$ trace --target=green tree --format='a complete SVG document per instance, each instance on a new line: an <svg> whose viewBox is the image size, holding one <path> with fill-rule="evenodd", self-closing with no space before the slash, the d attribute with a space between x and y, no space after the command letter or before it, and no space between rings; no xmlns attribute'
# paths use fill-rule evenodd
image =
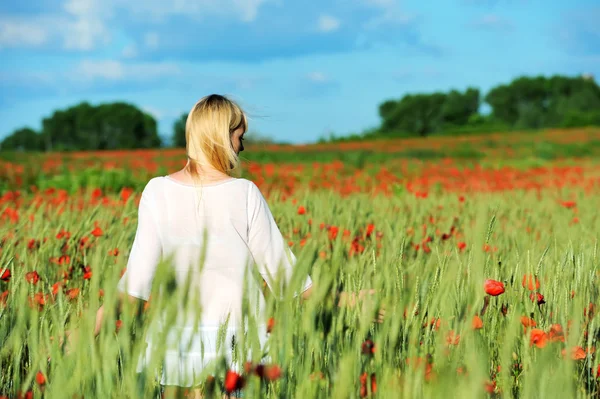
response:
<svg viewBox="0 0 600 399"><path fill-rule="evenodd" d="M492 113L495 118L514 128L534 128L567 126L581 126L597 123L597 114L600 107L600 88L592 78L556 76L548 78L541 77L520 77L505 85L500 85L492 89L484 99L492 108Z"/></svg>
<svg viewBox="0 0 600 399"><path fill-rule="evenodd" d="M185 129L188 113L184 113L175 121L173 126L172 145L175 147L186 147L186 142Z"/></svg>
<svg viewBox="0 0 600 399"><path fill-rule="evenodd" d="M396 131L414 133L423 136L427 135L440 129L443 123L443 107L446 100L446 95L442 93L435 93L433 94L428 94L406 95L399 101L395 105L391 111L391 104L386 105L384 114L389 115L384 119L382 127L384 131Z"/></svg>
<svg viewBox="0 0 600 399"><path fill-rule="evenodd" d="M22 128L15 131L4 139L0 144L0 148L3 150L32 151L41 151L44 149L44 145L42 136L31 128Z"/></svg>
<svg viewBox="0 0 600 399"><path fill-rule="evenodd" d="M473 115L477 114L480 106L480 93L478 89L472 88L468 88L464 93L454 90L450 91L447 95L442 110L442 117L445 124L460 126L467 125L470 119Z"/></svg>
<svg viewBox="0 0 600 399"><path fill-rule="evenodd" d="M55 111L51 116L43 120L43 137L47 151L58 150L78 150L152 148L160 146L161 141L157 131L157 125L154 118L128 103L118 102L93 106L88 103L84 102L67 109Z"/></svg>

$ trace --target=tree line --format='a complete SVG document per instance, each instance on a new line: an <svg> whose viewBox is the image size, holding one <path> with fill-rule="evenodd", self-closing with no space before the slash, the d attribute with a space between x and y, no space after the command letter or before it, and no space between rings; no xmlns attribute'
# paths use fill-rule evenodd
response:
<svg viewBox="0 0 600 399"><path fill-rule="evenodd" d="M540 77L520 77L507 84L497 85L483 97L478 89L471 87L462 92L457 90L422 94L408 94L399 99L390 99L380 104L378 109L382 124L373 131L378 135L392 135L396 134L424 136L446 131L471 131L533 129L600 125L600 87L591 76L558 76ZM16 130L0 143L0 150L61 151L154 148L170 145L176 147L185 147L185 124L187 113L182 114L173 124L170 143L165 143L158 134L156 119L131 104L120 102L104 104L95 106L85 102L63 110L58 110L42 121L42 128L40 132L27 127ZM252 133L248 138L257 142L273 142L267 138ZM482 104L487 104L491 112L481 113Z"/></svg>
<svg viewBox="0 0 600 399"><path fill-rule="evenodd" d="M520 77L507 84L499 85L493 88L482 98L479 90L475 88L468 88L463 92L455 90L425 94L409 94L397 100L388 100L379 105L379 114L382 120L381 126L377 129L379 134L405 133L411 135L425 136L433 133L470 128L474 131L486 129L507 130L578 127L600 124L600 87L591 76L584 76L574 77L559 76L545 77ZM481 112L483 102L489 106L492 112L485 114Z"/></svg>

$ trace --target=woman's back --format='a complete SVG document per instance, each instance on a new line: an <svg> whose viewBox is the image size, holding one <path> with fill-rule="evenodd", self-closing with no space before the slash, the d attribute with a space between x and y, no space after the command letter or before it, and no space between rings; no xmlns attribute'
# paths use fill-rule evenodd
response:
<svg viewBox="0 0 600 399"><path fill-rule="evenodd" d="M235 341L242 317L242 301L246 279L251 293L259 294L259 286L249 269L255 264L272 291L280 293L273 285L273 278L283 271L283 277L289 282L295 261L294 255L288 250L264 198L254 183L244 179L229 179L218 183L206 184L199 188L167 176L152 178L143 190L139 205L137 230L125 273L119 283L119 290L137 298L148 300L158 264L163 260L174 269L178 287L188 287L188 301L178 308L175 323L167 325L159 319L152 329L155 333L167 328L166 345L161 385L191 386L199 373L208 363L219 356L219 331L227 330L226 342ZM264 299L259 295L250 295L258 300L258 324L264 323ZM152 356L153 350L152 338L148 336L146 356ZM308 276L301 292L313 284ZM265 335L260 339L264 343Z"/></svg>
<svg viewBox="0 0 600 399"><path fill-rule="evenodd" d="M201 324L212 325L222 323L229 318L229 326L234 327L241 318L241 308L245 277L249 279L250 287L258 288L257 282L253 280L248 268L256 262L259 271L270 285L269 273L274 278L280 265L284 269L288 282L295 258L286 248L285 243L262 194L253 183L245 179L230 179L210 184L204 184L199 188L167 176L153 178L144 189L140 203L138 229L125 274L119 286L131 295L148 300L154 269L162 257L169 260L175 272L178 287L182 287L189 283L190 297L198 296L199 302L186 304L187 312L182 312L192 323L194 310L202 308ZM178 324L186 323L180 316Z"/></svg>

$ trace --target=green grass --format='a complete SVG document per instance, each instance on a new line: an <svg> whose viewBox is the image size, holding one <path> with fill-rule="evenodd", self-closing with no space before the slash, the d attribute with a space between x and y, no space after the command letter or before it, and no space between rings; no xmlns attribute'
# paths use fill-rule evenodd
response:
<svg viewBox="0 0 600 399"><path fill-rule="evenodd" d="M598 334L598 315L585 324L583 310L590 302L598 305L598 236L600 232L596 196L586 197L577 190L561 194L547 193L541 200L531 193L520 192L472 195L461 205L453 194L432 193L426 200L407 195L374 198L360 193L344 198L328 192L300 192L296 205L272 195L268 201L284 236L294 243L298 273L288 290L292 293L304 273L310 272L317 292L305 303L290 297L277 302L269 298L268 310L277 323L269 339L269 361L282 367L282 378L273 383L263 383L251 375L243 394L248 398L359 398L361 373L375 373L378 398L409 398L486 397L485 382L494 380L499 388L492 396L528 398L589 397L598 395L597 355L576 361L569 358L572 346L595 347ZM146 398L159 397L155 378L165 346L155 348L153 362L141 376L136 373L137 360L143 348L143 327L161 311L173 318L176 303L185 303L185 290L173 287L167 268L159 268L150 308L138 325L128 307L122 318L124 327L115 335L114 291L135 233L136 203L113 207L86 203L80 210L75 197L56 207L36 207L27 193L19 207L19 222L13 223L4 218L0 225L0 238L5 237L0 254L0 270L11 269L12 280L0 283L0 291L9 291L6 306L0 306L0 395L15 395L17 390L41 392L34 376L40 369L47 377L43 398ZM60 256L65 239L55 238L61 228L70 231L68 254L74 269L64 288L81 288L81 295L71 301L61 292L53 301L49 296L42 310L30 308L28 297L38 292L49 294L69 266L52 264L49 259ZM533 314L538 328L548 332L552 324L573 322L564 342L549 342L543 349L530 345L529 334L524 334L520 317ZM374 288L378 294L362 308L339 309L333 305L333 296L339 287L348 292ZM472 317L481 311L486 295L482 286L487 278L506 282L506 293L490 299L481 330L472 330ZM520 285L523 274L538 275L546 304L538 306L529 299L530 291ZM67 330L78 330L81 338L69 354L63 352L56 341ZM95 311L103 301L109 312L103 331L96 340L92 335ZM257 332L253 324L266 321L248 318L250 332L239 348L239 359L247 358ZM576 200L580 223L572 224L575 211L561 207L557 201L572 194ZM349 257L350 241L359 234L364 253ZM220 381L229 365L219 362L207 370ZM361 354L361 343L371 338L377 347L373 356ZM26 282L25 273L36 270L42 278L35 286ZM333 241L320 224L339 226L339 234ZM431 374L426 375L425 366L411 367L417 357L432 363ZM413 248L430 234L430 254ZM379 304L386 308L384 323L372 322ZM446 338L451 330L460 335L459 344L447 346ZM438 233L448 232L454 222L458 234L443 242ZM79 264L92 267L92 280L83 280ZM78 250L79 239L86 235L93 244L88 250ZM369 240L359 233L373 222L376 230ZM89 235L97 221L105 233L100 238ZM46 239L38 249L28 249L29 239ZM297 204L307 206L308 215L297 215ZM437 331L429 325L434 317L442 321ZM113 248L120 248L118 257L107 255ZM497 252L483 252L486 242ZM0 205L0 215L4 208L15 206L10 202ZM458 242L466 242L466 250L459 251ZM343 229L350 229L351 237L344 238ZM501 311L502 304L509 307L505 317ZM260 361L257 349L252 360ZM564 347L568 357L560 356Z"/></svg>

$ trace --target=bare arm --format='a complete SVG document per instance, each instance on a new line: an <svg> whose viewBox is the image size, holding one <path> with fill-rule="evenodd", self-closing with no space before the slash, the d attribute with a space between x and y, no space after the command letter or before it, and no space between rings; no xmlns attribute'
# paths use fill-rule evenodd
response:
<svg viewBox="0 0 600 399"><path fill-rule="evenodd" d="M120 293L118 300L118 313L122 312L122 305L125 300L128 300L129 304L136 306L138 309L144 305L146 301L126 294ZM95 337L99 335L102 325L104 318L104 305L101 305L96 314L94 333Z"/></svg>

